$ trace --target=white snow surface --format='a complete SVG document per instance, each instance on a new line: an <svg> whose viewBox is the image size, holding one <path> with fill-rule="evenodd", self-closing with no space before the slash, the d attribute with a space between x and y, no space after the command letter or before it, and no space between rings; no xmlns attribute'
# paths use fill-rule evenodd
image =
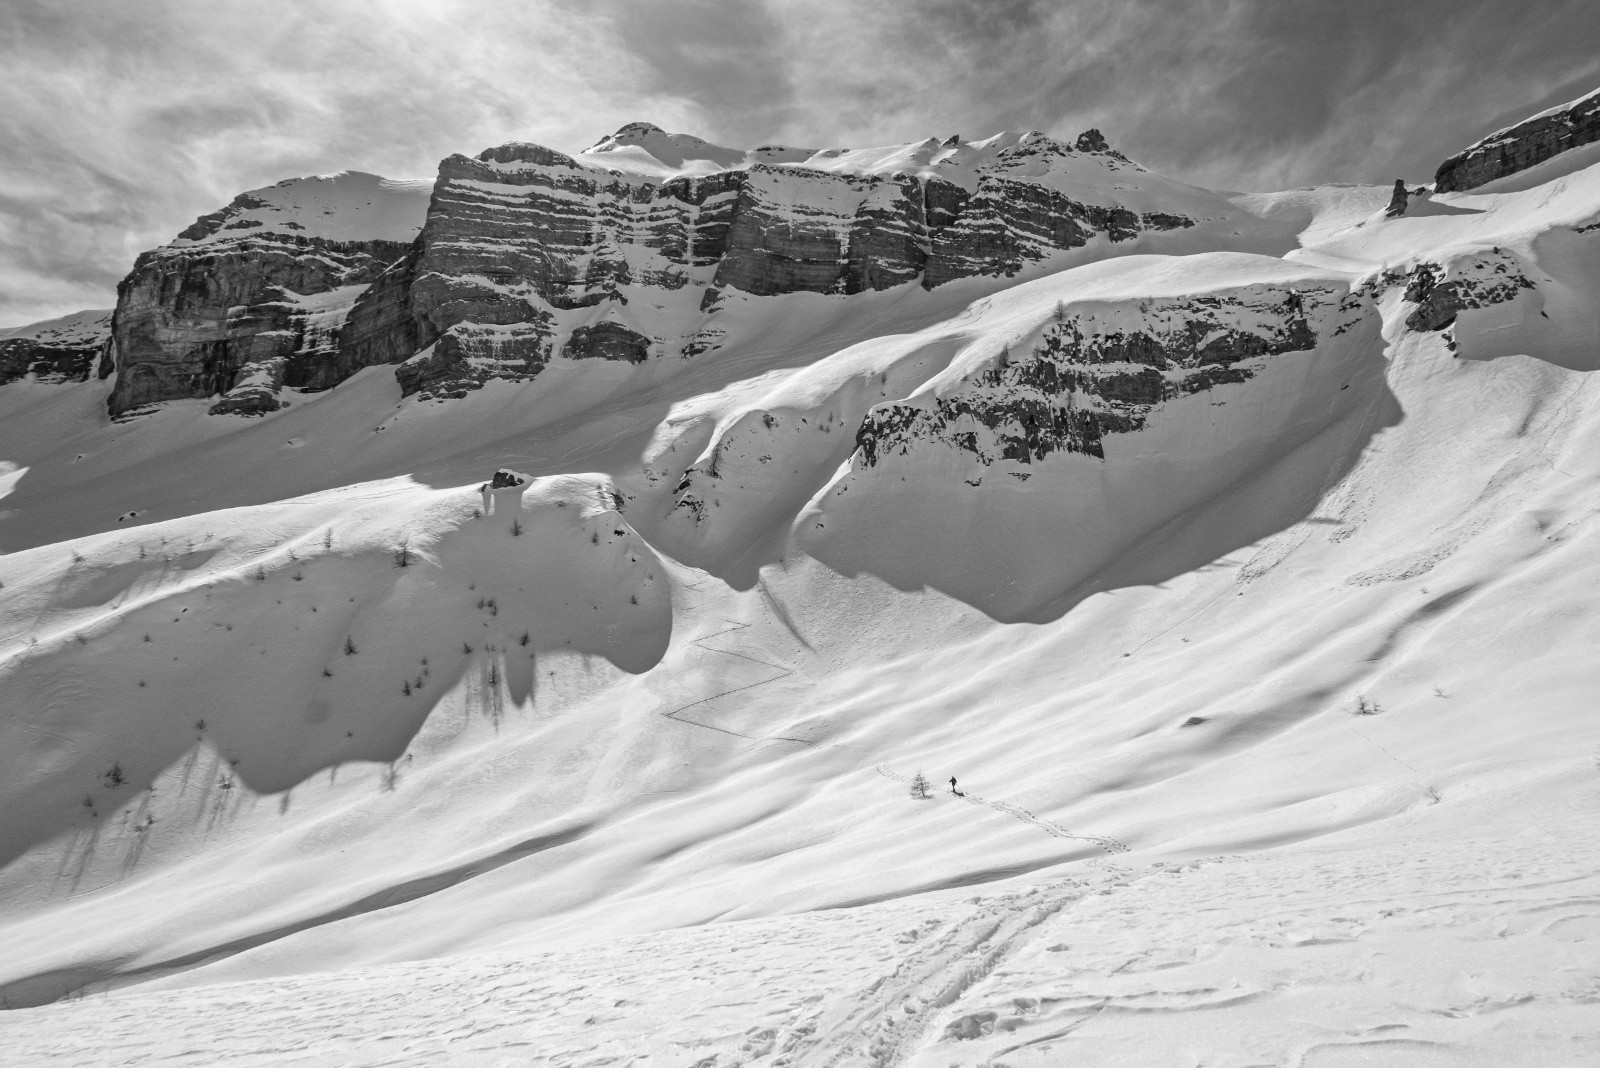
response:
<svg viewBox="0 0 1600 1068"><path fill-rule="evenodd" d="M175 238L170 247L187 248L247 237L270 235L291 235L341 241L384 240L409 243L422 228L432 187L431 181L394 179L359 171L344 172L284 180L243 194L262 204L229 214L221 228L197 240Z"/></svg>
<svg viewBox="0 0 1600 1068"><path fill-rule="evenodd" d="M249 423L208 417L200 400L117 425L104 419L106 383L0 387L0 991L0 1047L14 1064L1577 1065L1600 1063L1599 691L1600 341L1600 165L1528 189L1431 196L1403 219L1382 219L1386 189L1329 187L1250 197L1200 193L1293 239L1285 256L1207 251L1080 260L998 292L973 282L872 294L730 299L719 351L641 368L567 363L439 405L402 400L388 367ZM1140 433L1108 436L1105 458L1059 453L1027 466L930 446L868 468L853 453L867 411L975 392L1004 353L1026 353L1062 315L1118 329L1175 318L1181 299L1226 300L1226 322L1248 324L1293 291L1320 325L1318 347L1258 359L1253 377L1169 401ZM1525 279L1443 331L1412 330L1404 274L1423 261L1478 287ZM724 150L638 129L597 156L721 168ZM529 476L511 489L482 489L501 466Z"/></svg>
<svg viewBox="0 0 1600 1068"><path fill-rule="evenodd" d="M35 340L48 345L69 346L95 344L104 340L110 333L111 309L89 309L34 323L10 328L0 328L0 340L22 339Z"/></svg>
<svg viewBox="0 0 1600 1068"><path fill-rule="evenodd" d="M656 184L684 175L703 175L753 166L857 176L911 175L942 178L973 192L985 175L1046 186L1085 204L1125 207L1139 213L1155 210L1186 212L1191 218L1208 219L1228 211L1218 194L1158 175L1114 153L1079 151L1038 131L1001 132L977 141L949 138L875 147L814 149L767 146L746 150L713 145L691 135L667 133L649 123L632 123L573 157L581 167L607 170L634 180ZM489 164L518 169L526 163Z"/></svg>

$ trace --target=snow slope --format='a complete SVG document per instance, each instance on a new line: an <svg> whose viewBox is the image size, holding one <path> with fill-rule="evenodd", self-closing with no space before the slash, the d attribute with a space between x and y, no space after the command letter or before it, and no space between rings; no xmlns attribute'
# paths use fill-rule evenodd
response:
<svg viewBox="0 0 1600 1068"><path fill-rule="evenodd" d="M111 309L90 309L31 324L9 328L0 328L0 340L27 339L58 346L101 342L107 334Z"/></svg>
<svg viewBox="0 0 1600 1068"><path fill-rule="evenodd" d="M315 237L336 241L381 241L410 242L421 229L432 183L424 180L392 179L364 172L345 171L333 174L290 179L238 195L230 205L199 220L179 236L169 247L187 248L231 240L247 231L252 235Z"/></svg>
<svg viewBox="0 0 1600 1068"><path fill-rule="evenodd" d="M717 356L649 374L555 365L535 383L497 382L448 405L403 401L382 368L251 423L207 419L198 400L122 425L103 421L105 383L0 388L0 546L0 991L0 1033L24 1063L176 1063L1139 1064L1583 1064L1598 1059L1595 840L1600 550L1600 399L1594 395L1600 166L1527 189L1428 196L1402 219L1382 219L1387 190L1333 187L1225 201L1291 238L1284 254L1134 255L1067 264L998 293L967 285L733 304ZM864 428L895 439L898 451L868 459ZM1104 428L1097 456L1077 431L1086 411ZM906 783L921 771L939 792L915 801ZM502 466L527 481L482 489ZM722 151L671 142L687 161Z"/></svg>

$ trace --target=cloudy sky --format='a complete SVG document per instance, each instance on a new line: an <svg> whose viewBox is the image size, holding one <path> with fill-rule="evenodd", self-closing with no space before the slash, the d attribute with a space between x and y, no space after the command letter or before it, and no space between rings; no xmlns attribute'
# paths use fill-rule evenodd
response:
<svg viewBox="0 0 1600 1068"><path fill-rule="evenodd" d="M357 168L397 177L431 177L439 157L517 138L574 151L636 118L727 144L863 145L1031 128L1069 137L1092 125L1140 163L1203 185L1256 190L1332 181L1428 180L1439 160L1496 127L1600 85L1600 3L1578 0L774 0L4 0L0 5L0 326L114 302L115 285L137 255L243 190L293 176Z"/></svg>

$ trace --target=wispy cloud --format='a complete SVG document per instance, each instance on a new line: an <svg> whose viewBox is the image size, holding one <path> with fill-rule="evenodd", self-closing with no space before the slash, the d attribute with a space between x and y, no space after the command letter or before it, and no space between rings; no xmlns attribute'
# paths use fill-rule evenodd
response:
<svg viewBox="0 0 1600 1068"><path fill-rule="evenodd" d="M1442 157L1502 123L1600 84L1600 14L1589 0L1516 4L1467 0L1197 0L1179 5L1161 0L539 0L511 4L473 0L139 0L13 0L0 7L0 324L108 303L134 257L241 190L289 176L355 168L398 176L430 177L440 156L517 138L576 150L628 120L645 119L728 143L864 144L1032 127L1067 136L1094 125L1140 162L1205 185L1259 189L1322 181L1425 180Z"/></svg>
<svg viewBox="0 0 1600 1068"><path fill-rule="evenodd" d="M441 156L517 137L566 145L594 137L643 111L680 124L698 117L694 106L643 86L643 64L608 46L609 21L536 3L484 4L463 1L247 3L230 0L76 0L13 0L0 6L0 324L113 301L114 286L141 250L166 241L181 227L241 191L286 177L352 168L399 176L431 177Z"/></svg>

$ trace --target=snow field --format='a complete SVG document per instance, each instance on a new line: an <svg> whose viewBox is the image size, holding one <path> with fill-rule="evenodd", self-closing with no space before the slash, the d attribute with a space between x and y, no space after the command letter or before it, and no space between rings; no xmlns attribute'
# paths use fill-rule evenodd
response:
<svg viewBox="0 0 1600 1068"><path fill-rule="evenodd" d="M0 991L18 1010L0 1016L10 1050L59 1063L1045 1064L1584 1064L1595 1059L1597 750L1600 409L1593 392L1596 177L1578 170L1531 190L1435 197L1439 209L1380 224L1350 189L1287 193L1255 210L1308 227L1288 261L1234 254L1082 262L1008 290L730 303L727 344L710 359L588 382L576 366L447 405L401 404L372 373L241 429L220 430L184 404L125 426L91 424L100 386L0 390L10 487L0 560L0 843ZM914 452L864 472L850 454L864 412L964 389L1005 348L1030 348L1062 302L1113 325L1142 303L1278 286L1366 294L1356 327L1234 383L1162 405L1140 435L1108 435L1105 460L1055 454L1015 480L946 451ZM1412 330L1404 285L1373 282L1426 260L1463 279L1509 263L1532 284L1437 331ZM476 488L500 465L535 476L521 495ZM934 801L912 801L904 781L919 770L936 784ZM954 774L967 799L936 792Z"/></svg>

